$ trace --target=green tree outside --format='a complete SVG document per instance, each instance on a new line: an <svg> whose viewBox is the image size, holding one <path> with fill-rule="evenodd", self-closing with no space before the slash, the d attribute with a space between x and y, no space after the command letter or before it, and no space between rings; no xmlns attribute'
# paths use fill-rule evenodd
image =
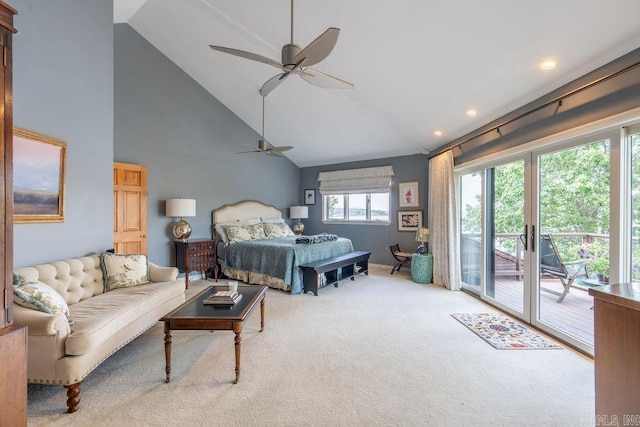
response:
<svg viewBox="0 0 640 427"><path fill-rule="evenodd" d="M610 211L609 205L610 153L610 141L602 140L591 144L546 154L539 158L540 188L540 221L542 233L589 233L609 235ZM517 161L494 168L495 201L494 207L495 233L524 233L524 161ZM599 254L590 262L601 270L605 264L608 276L608 239L604 242L593 242L598 244L598 251L588 251L580 238L555 238L561 257L566 261L574 260L586 254ZM462 207L463 214L461 227L464 232L479 232L481 228L480 219L481 204L478 196L473 202ZM516 243L515 239L503 239L495 245L505 252L515 255ZM634 176L634 187L640 192L640 154L633 157L637 163ZM640 203L634 205L634 218L638 219L634 232L640 233ZM640 144L635 153L640 153Z"/></svg>

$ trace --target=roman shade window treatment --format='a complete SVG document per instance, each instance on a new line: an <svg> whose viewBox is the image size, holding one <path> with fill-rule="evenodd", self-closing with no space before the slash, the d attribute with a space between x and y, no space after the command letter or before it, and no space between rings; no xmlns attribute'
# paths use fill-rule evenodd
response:
<svg viewBox="0 0 640 427"><path fill-rule="evenodd" d="M318 180L320 184L319 192L323 195L344 194L389 192L392 182L392 178L394 174L392 166L384 166L380 167L376 167L355 169L326 172L320 172L318 176Z"/></svg>

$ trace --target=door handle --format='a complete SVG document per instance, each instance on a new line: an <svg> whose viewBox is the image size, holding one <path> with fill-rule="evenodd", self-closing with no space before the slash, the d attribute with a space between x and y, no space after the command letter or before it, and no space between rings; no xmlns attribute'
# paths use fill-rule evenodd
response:
<svg viewBox="0 0 640 427"><path fill-rule="evenodd" d="M142 234L141 236L142 238L146 238L147 236L147 234Z"/></svg>
<svg viewBox="0 0 640 427"><path fill-rule="evenodd" d="M531 251L534 252L535 252L535 225L532 225L531 230L530 240L531 244Z"/></svg>
<svg viewBox="0 0 640 427"><path fill-rule="evenodd" d="M519 238L523 245L525 252L528 248L527 241L528 241L527 237L528 233L528 226L529 225L525 224L525 228L524 233L519 236Z"/></svg>

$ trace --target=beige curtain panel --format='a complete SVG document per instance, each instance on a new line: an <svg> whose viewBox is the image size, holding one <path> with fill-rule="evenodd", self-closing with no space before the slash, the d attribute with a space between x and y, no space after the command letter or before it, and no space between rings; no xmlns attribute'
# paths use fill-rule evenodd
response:
<svg viewBox="0 0 640 427"><path fill-rule="evenodd" d="M428 208L431 250L434 258L433 277L433 284L452 290L460 290L460 258L458 248L458 229L453 156L451 149L431 159L429 163L429 187Z"/></svg>

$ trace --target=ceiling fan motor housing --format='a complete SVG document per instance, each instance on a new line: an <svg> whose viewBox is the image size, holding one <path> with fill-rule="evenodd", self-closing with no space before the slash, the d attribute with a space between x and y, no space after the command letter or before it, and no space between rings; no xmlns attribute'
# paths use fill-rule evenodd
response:
<svg viewBox="0 0 640 427"><path fill-rule="evenodd" d="M300 46L296 44L285 44L282 49L282 64L286 67L292 67L296 65L295 59L299 52L302 50Z"/></svg>

